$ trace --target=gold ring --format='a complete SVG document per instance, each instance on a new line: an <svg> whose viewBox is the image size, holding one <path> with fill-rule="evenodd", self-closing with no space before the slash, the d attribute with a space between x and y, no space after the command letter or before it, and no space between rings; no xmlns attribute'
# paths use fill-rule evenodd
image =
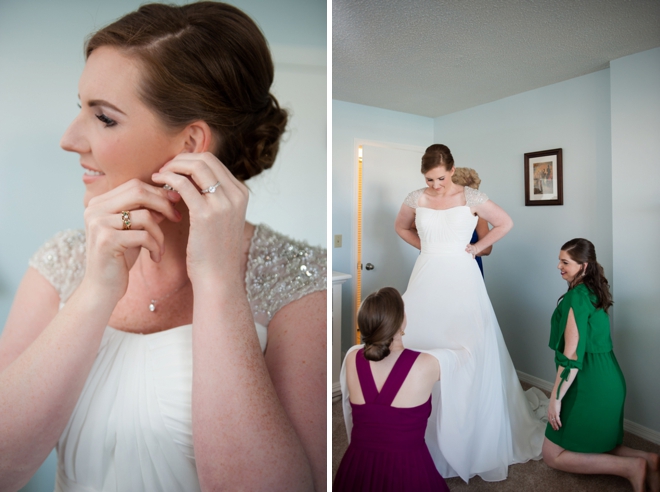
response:
<svg viewBox="0 0 660 492"><path fill-rule="evenodd" d="M123 225L122 229L125 230L130 230L131 228L131 224L130 215L129 211L122 211L121 214L121 218Z"/></svg>

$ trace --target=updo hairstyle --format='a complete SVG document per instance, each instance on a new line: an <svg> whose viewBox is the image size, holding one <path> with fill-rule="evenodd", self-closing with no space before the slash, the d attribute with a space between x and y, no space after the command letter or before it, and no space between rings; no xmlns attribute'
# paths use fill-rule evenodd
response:
<svg viewBox="0 0 660 492"><path fill-rule="evenodd" d="M604 271L601 265L597 261L595 247L589 240L581 238L575 238L565 243L560 249L567 253L572 260L580 264L587 263L586 271L582 266L569 286L569 290L583 282L597 297L599 301L594 305L598 309L603 309L606 313L613 304L608 282L604 275Z"/></svg>
<svg viewBox="0 0 660 492"><path fill-rule="evenodd" d="M85 46L86 59L97 49L103 46L112 47L140 62L142 77L137 89L140 99L158 115L167 128L178 130L195 121L203 120L210 126L215 138L213 152L237 178L244 181L271 167L277 155L280 139L287 122L287 115L270 91L274 75L274 67L266 40L254 21L239 9L224 3L206 1L180 6L147 4L91 35Z"/></svg>
<svg viewBox="0 0 660 492"><path fill-rule="evenodd" d="M444 167L446 171L450 171L454 165L454 159L448 147L441 144L433 144L427 148L422 158L421 172L424 174L433 169L440 166Z"/></svg>
<svg viewBox="0 0 660 492"><path fill-rule="evenodd" d="M400 330L404 320L404 305L402 297L397 290L391 287L385 287L371 294L364 299L357 316L357 322L364 345L364 357L369 360L380 361L390 354L390 346L396 333Z"/></svg>
<svg viewBox="0 0 660 492"><path fill-rule="evenodd" d="M455 167L455 171L452 177L452 181L456 184L460 186L465 186L473 188L478 190L480 185L481 181L477 172L473 169L465 167Z"/></svg>

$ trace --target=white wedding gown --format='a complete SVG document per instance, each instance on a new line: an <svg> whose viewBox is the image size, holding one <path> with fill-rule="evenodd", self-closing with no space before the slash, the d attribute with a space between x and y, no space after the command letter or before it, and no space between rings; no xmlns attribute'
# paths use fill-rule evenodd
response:
<svg viewBox="0 0 660 492"><path fill-rule="evenodd" d="M470 207L486 201L486 195L470 188L465 188L466 205L443 210L416 207L423 189L410 194L404 203L416 209L416 225L421 241L421 252L414 266L404 298L407 321L404 340L405 347L431 353L440 361L442 378L433 390L433 408L426 434L426 440L438 471L445 477L459 476L465 481L477 474L489 482L507 478L508 465L540 458L545 426L541 419L545 414L547 399L536 387L524 394L506 347L480 271L471 254L465 251L479 219L471 213Z"/></svg>

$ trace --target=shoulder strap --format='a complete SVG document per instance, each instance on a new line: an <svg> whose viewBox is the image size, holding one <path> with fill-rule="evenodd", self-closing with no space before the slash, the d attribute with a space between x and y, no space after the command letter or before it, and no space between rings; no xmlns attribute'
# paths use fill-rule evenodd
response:
<svg viewBox="0 0 660 492"><path fill-rule="evenodd" d="M360 348L356 355L356 368L365 403L372 403L378 396L378 392L368 360L363 356L364 349Z"/></svg>
<svg viewBox="0 0 660 492"><path fill-rule="evenodd" d="M37 250L29 261L29 266L38 271L56 290L59 295L61 302L65 302L78 286L84 277L86 262L86 243L84 230L66 230L56 234Z"/></svg>
<svg viewBox="0 0 660 492"><path fill-rule="evenodd" d="M412 350L404 349L393 367L378 396L377 403L384 405L390 405L398 393L410 370L420 353Z"/></svg>
<svg viewBox="0 0 660 492"><path fill-rule="evenodd" d="M280 308L310 293L327 289L327 252L325 248L311 246L305 242L292 239L271 229L265 225L261 224L256 226L250 245L245 280L248 300L254 317L265 327Z"/></svg>
<svg viewBox="0 0 660 492"><path fill-rule="evenodd" d="M404 201L404 204L414 209L418 208L417 202L418 202L420 197L424 192L425 188L423 188L414 191L408 194Z"/></svg>
<svg viewBox="0 0 660 492"><path fill-rule="evenodd" d="M466 205L470 207L476 206L488 200L488 196L484 193L480 191L467 186L464 186L464 193L466 200Z"/></svg>

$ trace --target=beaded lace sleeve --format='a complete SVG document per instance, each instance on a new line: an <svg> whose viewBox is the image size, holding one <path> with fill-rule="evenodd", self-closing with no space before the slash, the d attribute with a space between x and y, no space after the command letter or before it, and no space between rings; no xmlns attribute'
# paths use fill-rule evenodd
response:
<svg viewBox="0 0 660 492"><path fill-rule="evenodd" d="M424 193L425 188L421 188L421 189L416 190L408 194L404 201L404 204L414 209L415 209L419 206L417 204L421 195Z"/></svg>
<svg viewBox="0 0 660 492"><path fill-rule="evenodd" d="M466 199L466 205L469 207L477 206L485 202L489 199L486 194L477 190L466 186L464 188L464 192Z"/></svg>
<svg viewBox="0 0 660 492"><path fill-rule="evenodd" d="M38 250L29 260L29 266L35 269L50 282L59 294L61 302L65 302L77 287L84 276L86 251L84 230L66 230L56 234L43 245Z"/></svg>
<svg viewBox="0 0 660 492"><path fill-rule="evenodd" d="M304 242L293 240L261 224L256 227L250 248L246 276L247 295L255 320L266 326L278 310L287 304L313 292L327 289L327 253L324 248L311 246Z"/></svg>

